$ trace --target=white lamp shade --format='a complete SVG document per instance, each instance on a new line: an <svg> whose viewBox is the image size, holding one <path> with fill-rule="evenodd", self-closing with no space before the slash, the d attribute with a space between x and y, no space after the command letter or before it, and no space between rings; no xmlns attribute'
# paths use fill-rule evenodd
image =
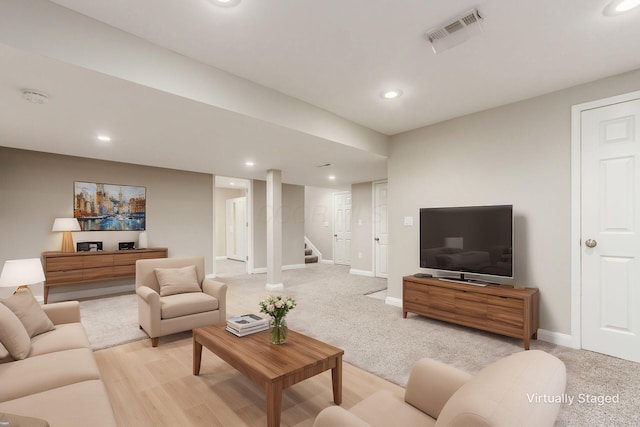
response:
<svg viewBox="0 0 640 427"><path fill-rule="evenodd" d="M77 219L75 218L56 218L53 227L52 231L80 231L81 229Z"/></svg>
<svg viewBox="0 0 640 427"><path fill-rule="evenodd" d="M43 282L45 281L45 277L40 259L36 258L29 259L9 260L5 261L4 267L0 276L0 287L15 287L23 285L29 285Z"/></svg>

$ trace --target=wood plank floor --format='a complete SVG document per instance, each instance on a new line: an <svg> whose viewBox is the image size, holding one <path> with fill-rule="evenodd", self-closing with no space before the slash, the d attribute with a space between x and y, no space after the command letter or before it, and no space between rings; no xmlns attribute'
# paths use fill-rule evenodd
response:
<svg viewBox="0 0 640 427"><path fill-rule="evenodd" d="M263 391L212 353L204 348L200 376L192 376L192 341L190 331L168 337L161 338L159 347L153 349L148 339L94 352L110 397L119 426L266 426L265 396ZM286 389L283 394L281 426L311 426L315 417L323 408L333 405L330 370ZM343 407L348 408L377 390L386 389L401 397L404 392L402 388L348 364L344 364L343 377Z"/></svg>

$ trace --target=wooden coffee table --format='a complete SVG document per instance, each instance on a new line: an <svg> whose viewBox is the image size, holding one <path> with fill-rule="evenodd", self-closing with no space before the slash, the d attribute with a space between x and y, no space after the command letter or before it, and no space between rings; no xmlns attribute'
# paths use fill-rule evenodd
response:
<svg viewBox="0 0 640 427"><path fill-rule="evenodd" d="M281 416L282 394L283 389L330 369L332 370L332 381L334 402L340 406L342 399L342 362L343 350L291 330L288 331L287 343L279 345L270 344L269 331L265 331L239 338L225 330L226 323L193 329L193 375L199 375L201 366L202 348L204 346L266 391L267 426L272 427L279 426Z"/></svg>

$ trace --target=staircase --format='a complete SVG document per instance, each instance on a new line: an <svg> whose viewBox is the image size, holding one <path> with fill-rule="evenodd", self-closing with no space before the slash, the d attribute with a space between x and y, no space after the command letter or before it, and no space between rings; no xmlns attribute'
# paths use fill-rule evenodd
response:
<svg viewBox="0 0 640 427"><path fill-rule="evenodd" d="M305 242L305 264L310 263L317 263L318 261L318 256L313 254L313 251L307 247L307 245Z"/></svg>

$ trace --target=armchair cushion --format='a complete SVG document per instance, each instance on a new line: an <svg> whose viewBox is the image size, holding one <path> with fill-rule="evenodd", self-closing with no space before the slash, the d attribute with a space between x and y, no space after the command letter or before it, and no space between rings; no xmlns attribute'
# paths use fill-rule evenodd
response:
<svg viewBox="0 0 640 427"><path fill-rule="evenodd" d="M200 291L199 293L188 293L165 296L160 298L161 310L161 319L167 319L189 315L216 310L218 309L219 304L217 299Z"/></svg>
<svg viewBox="0 0 640 427"><path fill-rule="evenodd" d="M15 314L24 326L30 338L48 331L55 329L53 324L33 295L29 289L23 289L17 291L12 295L0 301Z"/></svg>
<svg viewBox="0 0 640 427"><path fill-rule="evenodd" d="M202 292L198 279L195 264L180 268L154 268L157 280L160 286L160 296L167 296L184 293L197 292Z"/></svg>
<svg viewBox="0 0 640 427"><path fill-rule="evenodd" d="M6 348L13 358L19 360L25 359L28 355L31 349L31 341L29 335L17 316L8 308L4 304L0 304L0 341Z"/></svg>

